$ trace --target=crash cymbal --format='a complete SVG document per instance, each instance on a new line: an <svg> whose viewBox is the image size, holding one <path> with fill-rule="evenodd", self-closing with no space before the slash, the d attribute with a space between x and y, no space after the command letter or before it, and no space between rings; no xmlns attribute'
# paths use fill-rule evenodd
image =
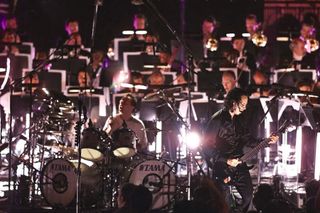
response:
<svg viewBox="0 0 320 213"><path fill-rule="evenodd" d="M148 89L166 89L173 88L182 87L180 88L188 87L189 85L190 84L185 83L187 84L178 84L172 85L174 84L157 85L148 85ZM190 85L190 86L194 86L197 84L195 82L191 82Z"/></svg>
<svg viewBox="0 0 320 213"><path fill-rule="evenodd" d="M172 97L174 93L180 93L181 91L181 87L171 87L173 88L161 89L155 92L148 93L143 99L144 101L148 101L152 102L154 101L158 101L166 97Z"/></svg>

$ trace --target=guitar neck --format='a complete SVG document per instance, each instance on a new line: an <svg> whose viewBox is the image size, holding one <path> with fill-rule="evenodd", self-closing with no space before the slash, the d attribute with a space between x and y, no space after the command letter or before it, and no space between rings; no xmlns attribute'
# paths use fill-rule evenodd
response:
<svg viewBox="0 0 320 213"><path fill-rule="evenodd" d="M240 159L241 162L245 162L249 160L253 157L257 155L260 150L268 146L268 142L271 140L268 138L266 139L265 139L261 142L255 147L251 150L244 154Z"/></svg>
<svg viewBox="0 0 320 213"><path fill-rule="evenodd" d="M251 150L244 154L240 159L240 161L245 162L252 158L252 157L257 155L260 150L268 146L268 145L271 140L270 138L267 138L262 141L255 147ZM274 133L271 135L279 135L279 134L284 132L291 123L289 120L285 120L279 129Z"/></svg>

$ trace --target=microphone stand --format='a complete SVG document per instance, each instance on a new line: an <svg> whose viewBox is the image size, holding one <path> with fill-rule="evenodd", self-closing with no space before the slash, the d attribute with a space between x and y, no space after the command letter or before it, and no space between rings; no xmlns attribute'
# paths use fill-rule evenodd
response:
<svg viewBox="0 0 320 213"><path fill-rule="evenodd" d="M188 105L189 109L188 114L188 118L187 122L183 121L183 119L179 113L178 114L176 110L174 110L174 112L186 127L186 130L187 134L190 130L191 122L191 117L192 113L191 111L192 107L191 98L191 83L193 76L194 71L193 62L193 58L194 58L191 50L187 45L184 40L178 33L168 22L161 14L154 4L153 4L152 0L144 0L145 5L151 10L152 14L156 14L155 15L159 20L171 33L181 46L186 53L188 62L187 64L188 80ZM187 147L187 169L188 183L187 190L188 196L188 200L191 200L191 166L192 156L191 152L190 152ZM182 15L182 18L184 18L184 15ZM182 8L183 10L183 6L182 4Z"/></svg>
<svg viewBox="0 0 320 213"><path fill-rule="evenodd" d="M85 123L87 119L86 114L86 108L83 103L81 95L80 94L78 101L79 115L79 119L75 128L76 130L76 136L75 141L78 146L78 157L77 174L77 178L76 185L77 189L76 190L76 213L80 213L81 211L80 195L81 189L81 145L81 126ZM83 120L82 118L83 115Z"/></svg>
<svg viewBox="0 0 320 213"><path fill-rule="evenodd" d="M95 0L95 7L93 19L92 25L91 40L91 49L92 47L91 52L94 47L94 43L95 43L94 41L96 29L96 25L98 12L99 6L102 6L103 4L103 0Z"/></svg>

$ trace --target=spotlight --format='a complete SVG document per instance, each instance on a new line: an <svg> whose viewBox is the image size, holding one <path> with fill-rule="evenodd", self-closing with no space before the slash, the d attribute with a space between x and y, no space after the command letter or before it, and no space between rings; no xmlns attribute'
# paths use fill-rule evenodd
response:
<svg viewBox="0 0 320 213"><path fill-rule="evenodd" d="M200 143L200 137L198 133L196 132L189 132L185 135L184 142L186 143L187 147L191 149L195 149L199 147Z"/></svg>

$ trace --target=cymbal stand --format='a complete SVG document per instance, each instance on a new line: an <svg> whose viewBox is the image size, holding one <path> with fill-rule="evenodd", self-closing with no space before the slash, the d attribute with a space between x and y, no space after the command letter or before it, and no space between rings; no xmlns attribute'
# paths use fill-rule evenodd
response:
<svg viewBox="0 0 320 213"><path fill-rule="evenodd" d="M86 116L87 112L86 113L86 108L83 103L83 101L81 96L80 94L78 102L79 116L79 120L78 120L75 128L76 130L76 137L75 141L78 146L78 156L77 175L77 180L76 184L77 188L76 193L76 212L79 213L81 212L80 194L81 190L81 146L81 129L82 125L86 122L87 118Z"/></svg>
<svg viewBox="0 0 320 213"><path fill-rule="evenodd" d="M168 22L161 14L154 4L152 0L143 0L145 4L158 19L171 33L181 46L186 53L188 62L187 73L188 71L188 97L189 111L188 122L185 122L179 113L175 110L174 111L174 112L178 117L181 122L185 125L187 133L190 129L191 109L191 83L193 76L193 55L191 50L187 45L183 37L183 32L182 33L182 38L178 33ZM191 157L188 149L187 151L187 155L188 163L187 161L188 185L188 200L191 200L191 192L190 188L191 182ZM183 11L185 5L182 2L181 6ZM182 28L185 28L184 27L184 21L182 21ZM182 19L184 19L184 12L181 16ZM184 31L183 29L181 30Z"/></svg>

